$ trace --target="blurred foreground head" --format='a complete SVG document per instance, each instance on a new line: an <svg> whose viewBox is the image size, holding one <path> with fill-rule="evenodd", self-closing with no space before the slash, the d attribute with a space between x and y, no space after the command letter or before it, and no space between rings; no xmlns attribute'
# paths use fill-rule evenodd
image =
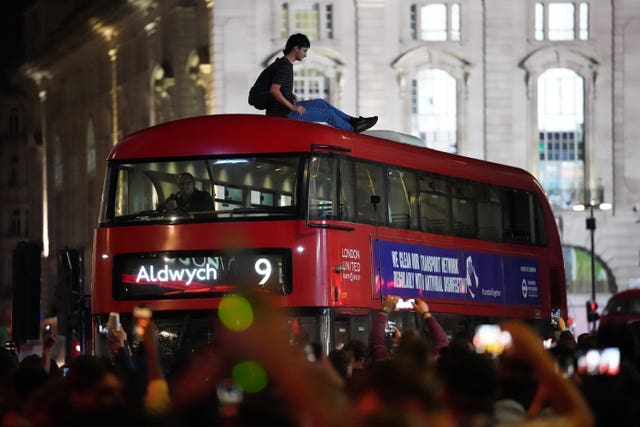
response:
<svg viewBox="0 0 640 427"><path fill-rule="evenodd" d="M365 373L354 381L350 390L353 400L348 425L354 426L395 427L423 426L448 427L454 425L441 403L437 393L438 383L430 371L418 365L397 359L386 359L374 363L366 369Z"/></svg>
<svg viewBox="0 0 640 427"><path fill-rule="evenodd" d="M498 394L498 373L496 365L489 355L478 353L466 346L460 345L451 345L443 350L437 363L437 370L439 378L443 385L445 400L448 407L462 417L480 414L492 414L494 404Z"/></svg>

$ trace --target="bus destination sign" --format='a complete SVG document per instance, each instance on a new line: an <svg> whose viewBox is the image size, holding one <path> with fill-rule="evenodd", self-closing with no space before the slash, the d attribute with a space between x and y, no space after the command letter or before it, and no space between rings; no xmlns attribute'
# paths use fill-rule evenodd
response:
<svg viewBox="0 0 640 427"><path fill-rule="evenodd" d="M292 290L291 267L291 250L286 249L270 249L218 251L162 252L117 255L114 259L114 272L113 297L117 300L144 299L170 299L215 297L230 292L241 290L256 290L275 295L289 295Z"/></svg>

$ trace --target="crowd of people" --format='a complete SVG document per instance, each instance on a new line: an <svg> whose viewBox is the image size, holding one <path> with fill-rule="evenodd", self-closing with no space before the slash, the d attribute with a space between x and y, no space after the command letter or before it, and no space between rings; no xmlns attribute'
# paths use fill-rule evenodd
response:
<svg viewBox="0 0 640 427"><path fill-rule="evenodd" d="M44 335L42 356L30 356L19 361L16 351L0 350L0 426L143 426L395 426L476 427L499 426L634 426L640 424L637 401L640 390L637 336L627 324L606 324L594 334L583 334L576 341L561 321L552 348L544 348L542 338L530 326L516 320L500 323L501 334L510 338L496 351L483 353L473 338L447 336L424 300L415 299L413 311L422 324L421 330L389 328L388 319L395 306L395 297L384 297L379 313L374 314L369 342L353 341L325 355L318 343L310 342L302 333L292 334L281 315L257 297L246 296L252 308L251 322L244 327L220 327L213 342L189 355L171 375L166 375L161 363L156 325L149 321L133 351L124 328L110 327L108 335L111 358L84 355L74 358L65 376L50 358L56 331ZM614 347L620 350L620 371L586 373L577 358L588 350Z"/></svg>

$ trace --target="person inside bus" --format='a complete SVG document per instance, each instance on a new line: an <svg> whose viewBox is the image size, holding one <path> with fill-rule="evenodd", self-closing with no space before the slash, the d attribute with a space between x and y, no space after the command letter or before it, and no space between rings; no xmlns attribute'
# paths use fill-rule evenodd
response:
<svg viewBox="0 0 640 427"><path fill-rule="evenodd" d="M310 47L310 41L306 35L298 33L290 36L286 43L282 58L278 58L272 66L274 66L270 90L271 97L267 105L266 114L270 116L279 116L309 122L325 122L336 128L350 131L361 132L375 125L378 120L378 116L366 117L353 117L341 111L322 99L316 99L299 101L293 92L294 82L293 64L297 61L301 61L305 58Z"/></svg>
<svg viewBox="0 0 640 427"><path fill-rule="evenodd" d="M177 193L171 194L160 207L160 210L171 212L207 211L212 211L214 208L213 200L211 196L208 192L199 190L195 188L195 181L193 176L187 172L183 172L178 176L176 184L178 189Z"/></svg>

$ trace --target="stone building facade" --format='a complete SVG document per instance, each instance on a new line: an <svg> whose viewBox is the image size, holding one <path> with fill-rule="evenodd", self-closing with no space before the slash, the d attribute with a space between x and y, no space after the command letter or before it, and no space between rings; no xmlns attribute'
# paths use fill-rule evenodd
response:
<svg viewBox="0 0 640 427"><path fill-rule="evenodd" d="M602 305L609 293L637 284L640 279L640 167L640 121L635 101L640 98L640 3L634 0L590 1L548 0L184 0L74 0L54 8L46 1L35 1L26 13L27 62L20 71L27 96L25 119L29 139L40 134L41 157L26 154L44 198L29 209L41 211L46 220L29 225L45 236L44 284L56 283L57 254L66 247L82 250L84 289L89 291L92 232L98 213L105 158L118 138L136 130L168 120L210 113L257 113L246 102L247 91L262 68L280 54L287 36L295 31L309 34L313 43L307 60L296 66L297 90L303 97L322 96L352 115L379 115L378 128L420 135L428 146L527 169L540 179L553 203L569 263L570 299L576 318L584 317L584 301L590 297L590 276L579 276L591 246L584 213L570 209L580 203L611 203L613 210L596 210L595 253L598 261L597 300ZM43 311L50 310L54 286L43 294ZM37 167L43 161L45 166L44 181Z"/></svg>

